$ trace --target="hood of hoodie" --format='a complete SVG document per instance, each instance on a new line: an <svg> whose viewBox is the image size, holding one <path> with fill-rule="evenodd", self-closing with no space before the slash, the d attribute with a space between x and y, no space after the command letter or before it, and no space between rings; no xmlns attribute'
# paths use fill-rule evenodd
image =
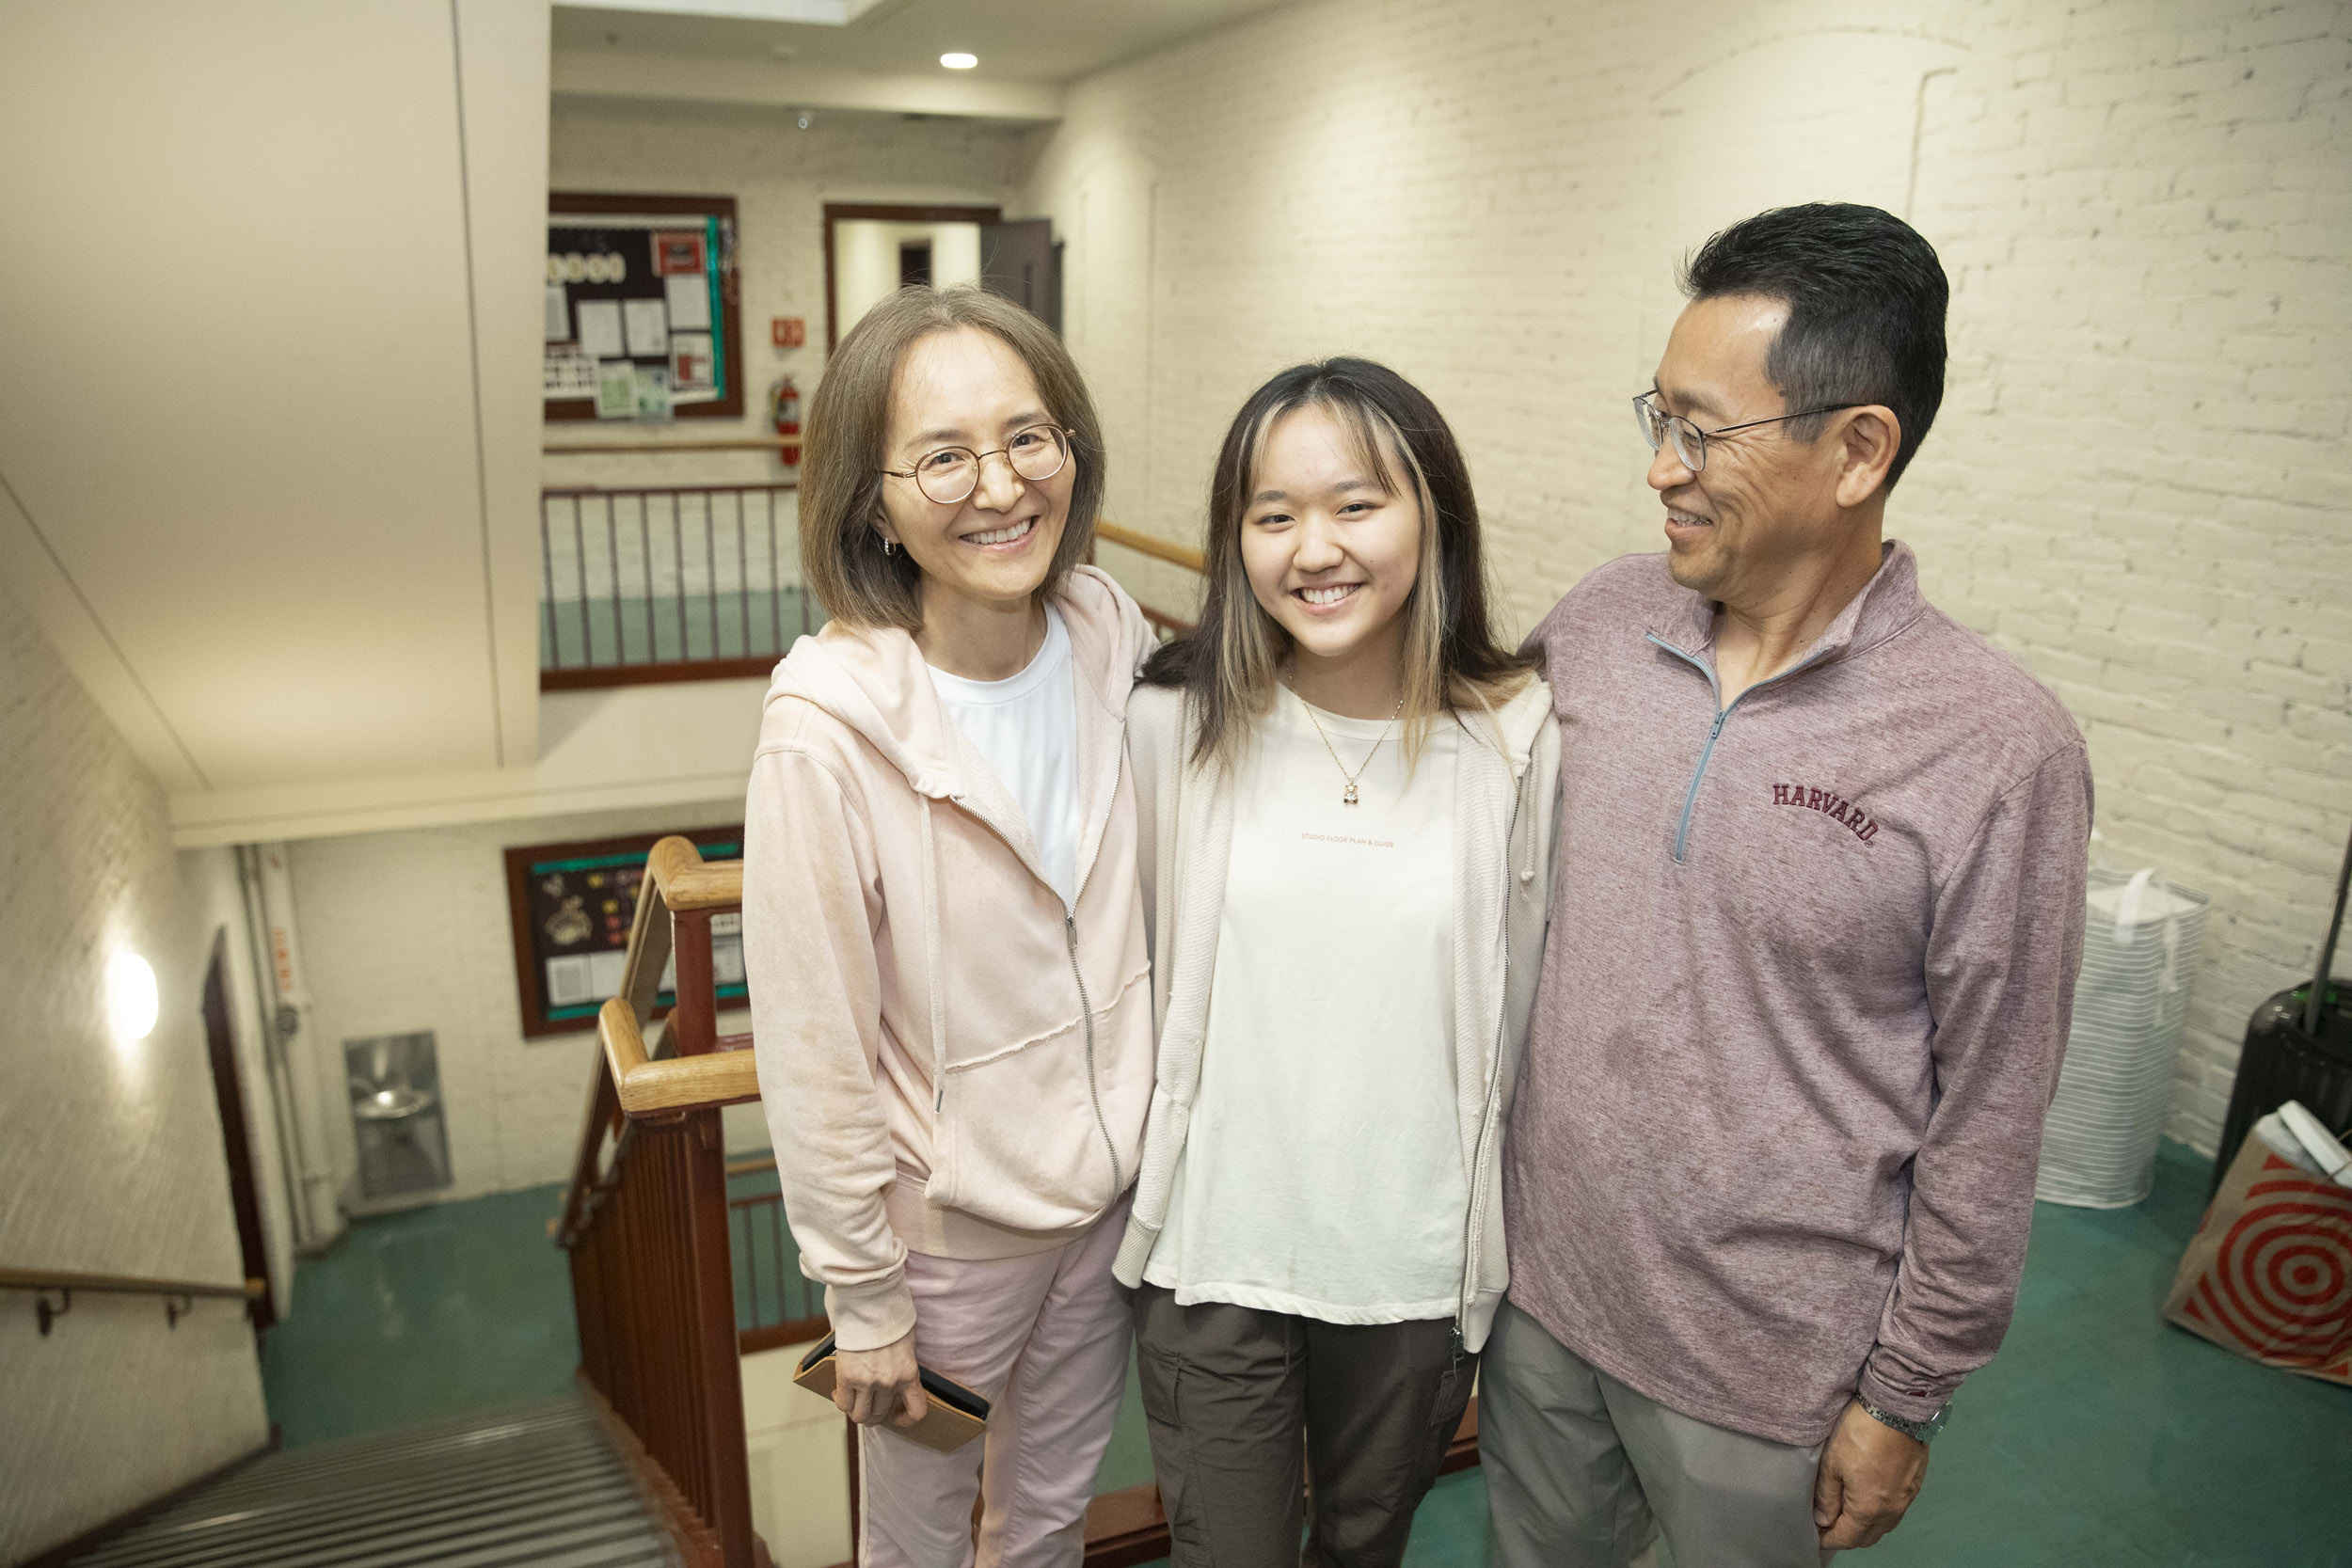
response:
<svg viewBox="0 0 2352 1568"><path fill-rule="evenodd" d="M970 791L969 755L939 699L912 634L898 628L859 628L830 621L818 634L799 639L774 671L764 704L767 712L787 700L807 701L855 732L904 776L914 791L936 800L961 797ZM1068 627L1078 700L1091 701L1114 718L1122 714L1141 657L1155 644L1148 621L1100 568L1080 564L1053 601Z"/></svg>

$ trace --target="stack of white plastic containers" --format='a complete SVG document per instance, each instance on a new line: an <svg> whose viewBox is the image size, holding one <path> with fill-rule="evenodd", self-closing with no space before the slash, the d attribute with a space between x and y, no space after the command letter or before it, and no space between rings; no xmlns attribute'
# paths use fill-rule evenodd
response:
<svg viewBox="0 0 2352 1568"><path fill-rule="evenodd" d="M2084 956L2063 1069L2045 1127L2036 1195L2041 1199L2080 1207L2113 1209L2138 1203L2151 1190L2154 1154L2169 1113L2175 1054L2185 1025L2209 902L2204 895L2162 882L2151 869L2129 873L2093 868L2090 873Z"/></svg>

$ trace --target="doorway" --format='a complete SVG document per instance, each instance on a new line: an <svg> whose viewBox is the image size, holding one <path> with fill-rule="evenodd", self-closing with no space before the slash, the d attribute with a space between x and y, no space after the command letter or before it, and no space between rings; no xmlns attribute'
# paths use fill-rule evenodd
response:
<svg viewBox="0 0 2352 1568"><path fill-rule="evenodd" d="M247 1311L257 1332L276 1323L274 1284L270 1276L267 1243L260 1211L256 1169L227 988L226 928L216 932L202 992L201 1014L224 1143L245 1279L262 1281L262 1293L247 1300Z"/></svg>
<svg viewBox="0 0 2352 1568"><path fill-rule="evenodd" d="M982 281L982 229L999 223L1002 209L994 207L827 203L823 209L828 354L868 309L901 287L917 282L941 287Z"/></svg>

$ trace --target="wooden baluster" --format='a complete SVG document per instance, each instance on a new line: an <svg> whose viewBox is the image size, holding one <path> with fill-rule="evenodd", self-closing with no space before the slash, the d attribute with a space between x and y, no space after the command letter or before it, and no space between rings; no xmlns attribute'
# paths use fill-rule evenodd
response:
<svg viewBox="0 0 2352 1568"><path fill-rule="evenodd" d="M679 1055L707 1054L716 1048L716 1006L710 910L691 910L674 913L676 990L669 1027Z"/></svg>

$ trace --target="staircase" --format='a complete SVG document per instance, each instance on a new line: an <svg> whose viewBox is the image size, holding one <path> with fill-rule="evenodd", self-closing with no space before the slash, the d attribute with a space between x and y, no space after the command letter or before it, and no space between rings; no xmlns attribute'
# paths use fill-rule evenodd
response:
<svg viewBox="0 0 2352 1568"><path fill-rule="evenodd" d="M584 1400L568 1397L265 1456L72 1561L75 1568L393 1568L428 1564L440 1568L624 1568L676 1562L667 1536Z"/></svg>

